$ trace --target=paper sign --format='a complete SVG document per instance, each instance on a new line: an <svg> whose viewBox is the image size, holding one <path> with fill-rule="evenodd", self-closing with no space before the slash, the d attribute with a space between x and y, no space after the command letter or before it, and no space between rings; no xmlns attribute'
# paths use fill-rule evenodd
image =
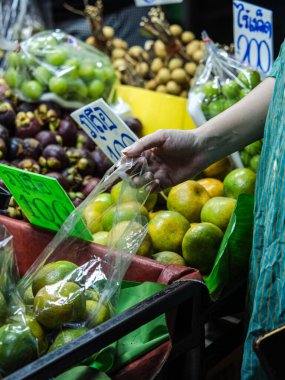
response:
<svg viewBox="0 0 285 380"><path fill-rule="evenodd" d="M184 1L182 0L135 0L135 3L137 7L148 6L154 6L168 4L181 3Z"/></svg>
<svg viewBox="0 0 285 380"><path fill-rule="evenodd" d="M46 228L54 231L58 231L62 224L75 208L69 197L56 179L38 174L29 172L12 167L0 164L0 177L14 197L26 216L30 223L40 227Z"/></svg>
<svg viewBox="0 0 285 380"><path fill-rule="evenodd" d="M79 124L98 146L109 158L114 164L120 159L122 150L135 142L138 138L123 121L120 117L116 115L103 99L99 99L75 111L71 114L72 118Z"/></svg>
<svg viewBox="0 0 285 380"><path fill-rule="evenodd" d="M255 68L262 73L267 74L271 69L273 61L273 36L272 11L243 1L237 1L233 0L234 33L235 53L237 59L247 65Z"/></svg>

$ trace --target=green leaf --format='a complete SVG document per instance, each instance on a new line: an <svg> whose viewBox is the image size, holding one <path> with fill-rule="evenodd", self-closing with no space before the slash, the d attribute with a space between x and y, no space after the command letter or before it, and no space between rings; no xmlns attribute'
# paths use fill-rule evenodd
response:
<svg viewBox="0 0 285 380"><path fill-rule="evenodd" d="M215 300L219 298L222 292L228 289L247 277L248 271L248 266L249 258L252 246L253 227L254 215L254 196L245 194L241 194L238 199L236 206L217 255L215 261L212 271L205 281L211 296Z"/></svg>

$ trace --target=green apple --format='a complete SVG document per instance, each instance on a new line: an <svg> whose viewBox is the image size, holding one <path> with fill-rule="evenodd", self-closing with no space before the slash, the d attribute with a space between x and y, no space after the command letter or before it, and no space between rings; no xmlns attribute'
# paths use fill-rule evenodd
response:
<svg viewBox="0 0 285 380"><path fill-rule="evenodd" d="M67 91L68 87L66 79L62 77L52 77L49 81L49 88L51 92L53 92L58 95L63 95Z"/></svg>
<svg viewBox="0 0 285 380"><path fill-rule="evenodd" d="M29 81L25 81L22 86L21 88L22 92L25 97L35 101L39 99L43 92L43 88L41 84L35 80L31 80Z"/></svg>
<svg viewBox="0 0 285 380"><path fill-rule="evenodd" d="M94 79L90 84L88 89L89 95L91 98L95 100L95 99L99 98L102 94L104 90L104 86L103 82L97 79Z"/></svg>

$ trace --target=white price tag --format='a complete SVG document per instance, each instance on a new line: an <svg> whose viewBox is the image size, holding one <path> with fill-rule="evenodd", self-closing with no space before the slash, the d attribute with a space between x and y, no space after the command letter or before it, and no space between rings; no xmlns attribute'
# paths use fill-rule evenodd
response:
<svg viewBox="0 0 285 380"><path fill-rule="evenodd" d="M243 1L239 1L233 0L234 31L235 55L238 60L252 67L265 74L269 72L272 66L273 60L273 36L272 11Z"/></svg>
<svg viewBox="0 0 285 380"><path fill-rule="evenodd" d="M97 145L109 158L113 163L117 162L121 156L121 151L128 146L134 143L138 138L123 121L120 117L116 115L103 99L99 99L75 111L71 115L72 117L84 130Z"/></svg>
<svg viewBox="0 0 285 380"><path fill-rule="evenodd" d="M137 7L148 6L154 6L168 4L181 3L184 1L182 0L135 0L135 3Z"/></svg>

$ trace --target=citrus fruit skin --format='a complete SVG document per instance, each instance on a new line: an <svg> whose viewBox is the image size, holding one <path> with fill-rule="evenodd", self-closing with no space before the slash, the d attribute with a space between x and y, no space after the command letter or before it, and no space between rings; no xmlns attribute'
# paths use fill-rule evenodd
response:
<svg viewBox="0 0 285 380"><path fill-rule="evenodd" d="M148 217L148 212L146 208L139 203L134 201L130 202L123 203L117 206L115 206L106 211L102 217L102 226L105 231L110 231L114 223L118 223L122 221L126 221L132 220L135 216L140 215Z"/></svg>
<svg viewBox="0 0 285 380"><path fill-rule="evenodd" d="M108 239L109 233L106 231L99 231L94 234L93 235L93 242L97 244L104 245L106 246L108 243Z"/></svg>
<svg viewBox="0 0 285 380"><path fill-rule="evenodd" d="M201 222L208 222L214 224L219 227L223 231L225 231L227 227L231 217L234 209L236 205L236 200L231 198L221 197L214 197L207 202L202 209L201 214Z"/></svg>
<svg viewBox="0 0 285 380"><path fill-rule="evenodd" d="M131 244L141 238L142 234L145 236L137 251L136 254L143 256L150 257L153 251L153 246L151 238L148 233L145 235L145 228L139 223L126 221L122 221L114 226L111 230L109 234L110 240L108 244L119 249L125 250L128 249L128 244Z"/></svg>
<svg viewBox="0 0 285 380"><path fill-rule="evenodd" d="M150 236L152 240L154 249L157 251L170 251L177 252L181 251L181 246L183 238L190 225L187 219L182 215L177 212L173 211L161 211L150 220L148 228Z"/></svg>
<svg viewBox="0 0 285 380"><path fill-rule="evenodd" d="M203 186L208 193L211 198L215 197L222 196L224 195L223 184L220 180L213 178L203 178L196 181Z"/></svg>
<svg viewBox="0 0 285 380"><path fill-rule="evenodd" d="M107 193L101 193L85 208L84 213L84 214L87 213L92 210L97 212L97 213L101 214L113 205L113 200L111 194Z"/></svg>
<svg viewBox="0 0 285 380"><path fill-rule="evenodd" d="M87 322L90 326L91 327L97 326L97 325L101 324L109 319L110 319L110 314L109 310L105 305L101 304L99 308L97 310L98 304L98 302L90 300L89 300L87 301L86 302L86 312L85 317Z"/></svg>
<svg viewBox="0 0 285 380"><path fill-rule="evenodd" d="M255 190L256 174L251 170L247 168L239 168L234 170L225 177L224 182L224 191L226 196L232 198L237 199L240 194L254 194Z"/></svg>
<svg viewBox="0 0 285 380"><path fill-rule="evenodd" d="M168 251L162 251L164 252L159 252L153 255L152 258L157 261L166 264L170 264L186 266L186 263L182 256L174 252Z"/></svg>
<svg viewBox="0 0 285 380"><path fill-rule="evenodd" d="M188 265L194 268L198 268L202 274L209 274L212 268L221 242L223 237L223 232L216 226L210 223L198 223L192 225L185 235L183 240L182 247L183 257Z"/></svg>
<svg viewBox="0 0 285 380"><path fill-rule="evenodd" d="M39 355L40 355L44 354L47 350L48 346L48 342L46 338L44 329L43 328L37 321L34 317L25 314L24 318L26 323L30 330L32 334L36 339L38 344L38 351Z"/></svg>
<svg viewBox="0 0 285 380"><path fill-rule="evenodd" d="M98 302L99 300L99 293L96 291L92 289L87 289L86 291L85 289L84 295L85 293L85 297L87 301L90 300Z"/></svg>
<svg viewBox="0 0 285 380"><path fill-rule="evenodd" d="M23 300L26 306L27 305L33 305L34 301L34 297L32 289L32 286L29 286L25 291L23 295Z"/></svg>
<svg viewBox="0 0 285 380"><path fill-rule="evenodd" d="M74 270L78 268L78 266L68 261L58 261L50 263L43 266L35 276L32 282L32 288L34 297L39 290L43 287L47 285L51 285L63 279Z"/></svg>
<svg viewBox="0 0 285 380"><path fill-rule="evenodd" d="M62 330L56 337L53 343L50 347L48 351L49 352L53 351L53 350L57 349L67 343L86 333L88 330L87 328L81 327L82 328L66 329Z"/></svg>
<svg viewBox="0 0 285 380"><path fill-rule="evenodd" d="M7 314L7 306L5 298L2 292L0 290L0 324L3 324L5 322Z"/></svg>
<svg viewBox="0 0 285 380"><path fill-rule="evenodd" d="M37 358L37 345L36 341L31 332L29 328L20 324L14 323L4 325L0 329L0 376L3 375L4 376L18 369L32 361Z"/></svg>
<svg viewBox="0 0 285 380"><path fill-rule="evenodd" d="M86 300L82 289L77 284L70 282L66 282L60 281L60 282L50 285L45 286L39 290L34 299L34 314L37 321L47 328L60 328L64 323L82 321L84 318L86 306Z"/></svg>
<svg viewBox="0 0 285 380"><path fill-rule="evenodd" d="M182 215L191 223L200 221L200 215L203 205L211 198L207 192L204 187L195 181L190 180L173 187L170 191L168 197L167 203L167 207L169 210L178 212Z"/></svg>
<svg viewBox="0 0 285 380"><path fill-rule="evenodd" d="M228 158L223 158L225 159L220 160L215 163L211 165L203 171L203 173L206 177L219 179L222 180L224 179L226 175L230 172L231 168L231 166L230 162Z"/></svg>

